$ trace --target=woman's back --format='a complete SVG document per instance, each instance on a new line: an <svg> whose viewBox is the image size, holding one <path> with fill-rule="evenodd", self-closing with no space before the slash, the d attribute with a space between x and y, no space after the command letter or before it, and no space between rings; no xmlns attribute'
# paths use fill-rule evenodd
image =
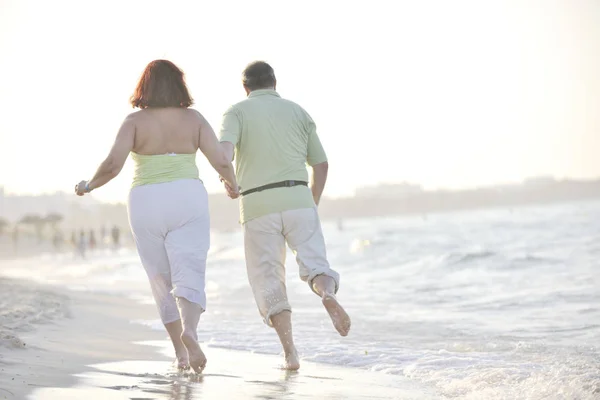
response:
<svg viewBox="0 0 600 400"><path fill-rule="evenodd" d="M202 118L198 112L192 109L184 108L167 107L163 108L147 108L134 114L134 121L136 128L133 152L142 155L186 154L195 154L199 147Z"/></svg>
<svg viewBox="0 0 600 400"><path fill-rule="evenodd" d="M134 175L132 187L143 185L169 182L184 179L200 179L195 157L200 141L200 134L202 118L198 112L185 108L164 107L166 108L149 108L133 114L133 122L135 126L135 135L132 152L132 158L135 164Z"/></svg>

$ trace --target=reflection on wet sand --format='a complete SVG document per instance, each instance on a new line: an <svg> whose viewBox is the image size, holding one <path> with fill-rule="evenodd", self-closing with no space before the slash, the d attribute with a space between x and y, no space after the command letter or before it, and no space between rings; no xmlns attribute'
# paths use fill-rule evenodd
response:
<svg viewBox="0 0 600 400"><path fill-rule="evenodd" d="M418 390L406 380L399 377L334 366L305 363L300 371L284 371L275 366L280 357L210 348L206 350L212 372L199 375L172 371L170 362L164 361L127 361L94 365L94 371L78 375L81 383L75 387L64 389L42 389L34 393L30 400L69 399L93 399L164 400L231 399L290 399L322 399L326 400L341 399L426 399L430 397L422 388Z"/></svg>

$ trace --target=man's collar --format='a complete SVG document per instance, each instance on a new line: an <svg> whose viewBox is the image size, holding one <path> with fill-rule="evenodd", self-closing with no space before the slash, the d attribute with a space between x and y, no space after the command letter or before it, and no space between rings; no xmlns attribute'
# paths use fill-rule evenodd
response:
<svg viewBox="0 0 600 400"><path fill-rule="evenodd" d="M273 89L259 89L251 92L248 96L248 98L249 98L266 95L270 95L274 96L279 97L281 96Z"/></svg>

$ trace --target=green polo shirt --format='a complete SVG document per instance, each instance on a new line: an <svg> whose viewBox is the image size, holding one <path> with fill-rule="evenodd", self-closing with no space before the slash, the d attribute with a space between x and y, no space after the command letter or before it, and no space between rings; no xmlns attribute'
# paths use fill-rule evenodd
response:
<svg viewBox="0 0 600 400"><path fill-rule="evenodd" d="M318 137L315 123L306 111L295 103L281 98L274 89L253 90L246 99L230 107L224 114L220 131L220 141L233 143L235 147L236 173L239 184L243 191L272 183L288 180L299 180L308 182L307 164L311 166L327 161L327 157ZM240 213L241 223L269 214L289 210L314 207L315 203L309 188L304 186L278 188L252 193L242 197L240 203Z"/></svg>

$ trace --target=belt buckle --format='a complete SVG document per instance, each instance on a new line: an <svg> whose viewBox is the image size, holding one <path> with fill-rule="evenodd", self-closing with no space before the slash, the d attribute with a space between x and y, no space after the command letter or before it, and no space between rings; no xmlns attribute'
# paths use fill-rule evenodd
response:
<svg viewBox="0 0 600 400"><path fill-rule="evenodd" d="M286 182L286 186L289 187L293 187L295 185L295 181L294 180L290 180Z"/></svg>

